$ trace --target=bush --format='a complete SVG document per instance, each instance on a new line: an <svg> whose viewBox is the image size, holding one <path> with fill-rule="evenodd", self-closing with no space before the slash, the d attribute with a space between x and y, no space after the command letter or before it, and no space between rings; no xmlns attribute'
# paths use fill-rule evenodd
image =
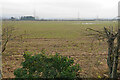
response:
<svg viewBox="0 0 120 80"><path fill-rule="evenodd" d="M74 60L71 58L67 58L69 57L62 56L56 53L56 55L51 55L49 56L44 53L44 52L37 54L33 56L31 53L27 52L25 53L23 54L25 55L23 55L25 59L25 61L21 63L22 67L23 68L19 68L14 71L14 76L15 74L16 78L74 78L78 77L76 76L78 72L80 69L79 65L77 64L74 65Z"/></svg>

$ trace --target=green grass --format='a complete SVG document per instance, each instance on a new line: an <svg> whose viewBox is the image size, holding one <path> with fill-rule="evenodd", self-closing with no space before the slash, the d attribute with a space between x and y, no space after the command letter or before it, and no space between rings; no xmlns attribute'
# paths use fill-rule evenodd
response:
<svg viewBox="0 0 120 80"><path fill-rule="evenodd" d="M23 33L30 34L22 37L29 39L35 39L30 43L28 42L32 40L29 40L26 44L25 42L24 45L21 45L23 49L24 47L29 45L27 44L30 44L30 46L26 48L29 48L29 50L32 50L34 48L41 48L43 47L49 49L47 50L51 50L52 46L54 49L55 50L59 50L61 47L62 51L66 50L70 50L75 49L80 50L87 52L97 52L106 50L107 46L105 43L101 43L105 45L101 45L101 47L96 39L93 46L95 48L91 49L91 45L92 39L94 39L96 38L90 38L87 36L86 35L90 33L93 33L93 31L88 31L85 29L90 28L97 30L103 30L104 28L105 27L110 28L108 27L113 26L115 31L116 28L117 30L117 22L109 21L3 21L3 27L8 26L12 26L16 28L17 29L15 33L15 35L25 34ZM8 52L10 51L14 52L16 48L11 48L11 44L12 46L14 41L10 41L8 46L9 46ZM48 39L49 41L42 40L41 42L38 42L42 39ZM81 24L83 23L96 23L94 24ZM13 46L19 46L18 49L20 46L19 44L16 44ZM55 40L53 39L57 39L60 41ZM56 45L60 47L53 47L56 46ZM38 45L36 44L41 43ZM24 44L23 43L19 43L22 44ZM35 40L38 39L40 40ZM38 47L35 46L37 45ZM67 41L69 42L66 42ZM48 46L49 45L51 46Z"/></svg>
<svg viewBox="0 0 120 80"><path fill-rule="evenodd" d="M71 39L76 38L80 38L84 36L86 32L86 28L91 28L99 30L103 29L103 27L113 26L117 25L116 23L107 21L98 21L100 22L96 21L5 21L7 22L3 22L3 26L7 26L12 25L17 28L18 28L19 31L17 31L17 34L25 33L26 31L26 33L31 35L27 36L27 38L67 38ZM83 23L87 23L85 22L90 23L97 23L95 24L81 24Z"/></svg>

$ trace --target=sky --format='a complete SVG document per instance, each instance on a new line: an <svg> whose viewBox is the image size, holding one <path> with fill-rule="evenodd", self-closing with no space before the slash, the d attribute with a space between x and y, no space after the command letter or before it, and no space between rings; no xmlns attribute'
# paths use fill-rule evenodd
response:
<svg viewBox="0 0 120 80"><path fill-rule="evenodd" d="M2 11L2 16L7 18L12 16L18 18L21 16L29 16L27 15L35 16L37 18L79 18L77 17L82 18L112 18L116 17L118 14L118 4L119 0L0 0L0 16Z"/></svg>

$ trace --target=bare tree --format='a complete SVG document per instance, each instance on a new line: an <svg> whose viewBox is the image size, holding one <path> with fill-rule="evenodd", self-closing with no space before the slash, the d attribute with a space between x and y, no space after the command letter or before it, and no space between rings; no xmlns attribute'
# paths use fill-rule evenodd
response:
<svg viewBox="0 0 120 80"><path fill-rule="evenodd" d="M14 26L13 28L13 24L12 26L4 27L3 26L2 33L2 53L6 50L8 42L11 40L14 40L18 38L19 39L22 41L24 35L28 35L26 33L22 34L17 34L19 35L15 34L17 31L17 30Z"/></svg>
<svg viewBox="0 0 120 80"><path fill-rule="evenodd" d="M6 49L6 46L9 40L12 39L13 35L13 31L15 30L14 27L4 27L2 31L2 51L3 53Z"/></svg>
<svg viewBox="0 0 120 80"><path fill-rule="evenodd" d="M117 73L118 59L119 55L120 51L119 53L120 41L120 30L118 30L118 32L113 31L113 26L111 30L104 27L104 30L102 31L100 31L89 28L86 29L88 30L96 32L88 35L91 36L93 36L97 38L99 40L103 40L107 39L108 47L108 55L107 62L109 70L109 77L112 78L117 78ZM117 37L117 45L115 45L115 40Z"/></svg>

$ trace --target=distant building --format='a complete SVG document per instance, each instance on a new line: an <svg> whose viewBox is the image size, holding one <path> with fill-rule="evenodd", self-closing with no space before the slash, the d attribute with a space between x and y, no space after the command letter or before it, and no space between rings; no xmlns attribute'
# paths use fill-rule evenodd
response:
<svg viewBox="0 0 120 80"><path fill-rule="evenodd" d="M31 16L23 16L19 19L22 20L35 20L35 17Z"/></svg>
<svg viewBox="0 0 120 80"><path fill-rule="evenodd" d="M13 17L11 17L10 20L15 21L13 20L17 20Z"/></svg>

